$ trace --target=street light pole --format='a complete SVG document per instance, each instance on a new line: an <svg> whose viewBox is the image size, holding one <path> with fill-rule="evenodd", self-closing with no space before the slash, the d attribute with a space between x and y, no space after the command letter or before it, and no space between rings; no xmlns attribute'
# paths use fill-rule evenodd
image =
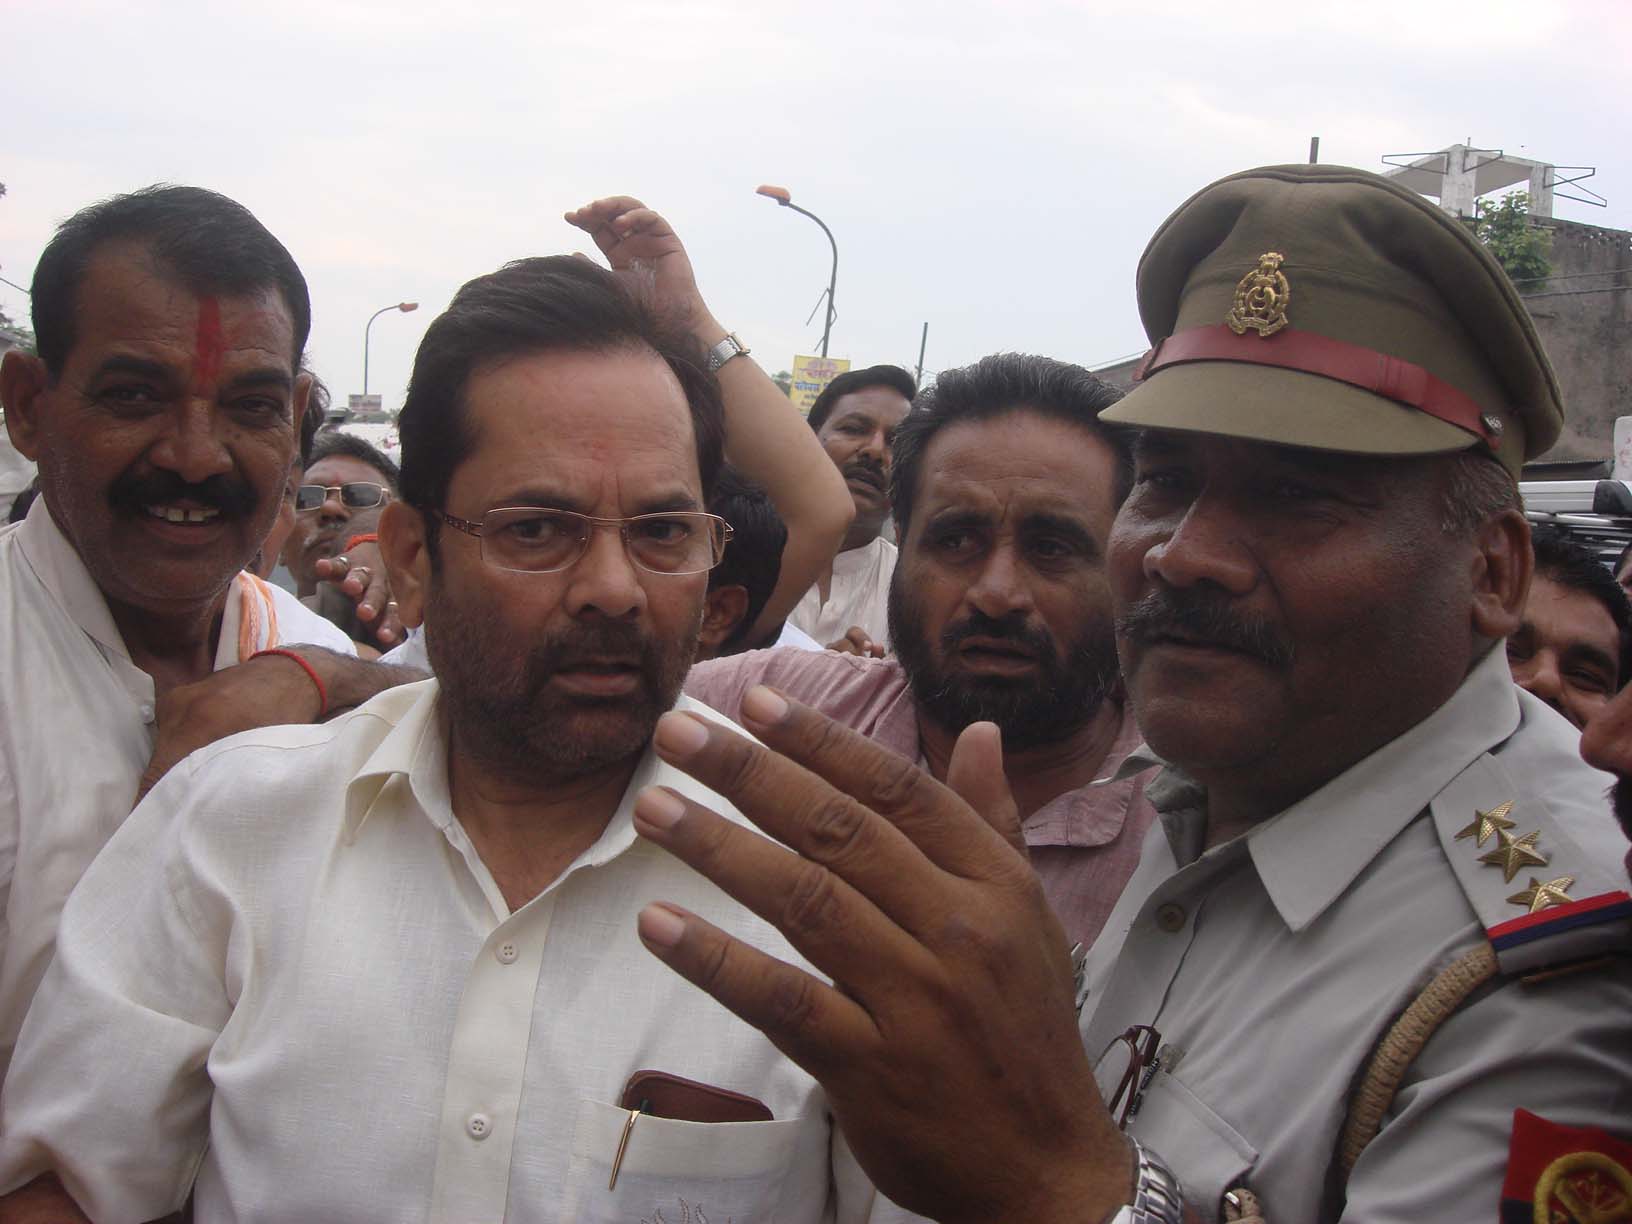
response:
<svg viewBox="0 0 1632 1224"><path fill-rule="evenodd" d="M368 395L369 348L372 324L380 315L395 310L405 313L415 311L418 307L418 303L406 301L384 307L374 313L370 318L365 328L365 346L363 376L363 395Z"/></svg>
<svg viewBox="0 0 1632 1224"><path fill-rule="evenodd" d="M756 189L756 193L775 200L780 206L788 208L809 218L821 227L832 248L832 262L829 287L827 291L827 307L821 344L821 356L827 356L831 329L836 313L834 302L838 258L836 241L829 227L814 213L793 203L790 192L785 188L769 185L762 185Z"/></svg>

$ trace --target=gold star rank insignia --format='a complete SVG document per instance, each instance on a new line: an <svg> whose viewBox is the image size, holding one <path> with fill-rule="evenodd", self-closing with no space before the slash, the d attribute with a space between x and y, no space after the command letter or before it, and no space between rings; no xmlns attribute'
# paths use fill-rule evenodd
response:
<svg viewBox="0 0 1632 1224"><path fill-rule="evenodd" d="M1507 818L1515 805L1510 799L1487 812L1476 810L1476 820L1455 834L1456 839L1475 838L1477 847L1481 847L1500 830L1515 828L1515 822Z"/></svg>
<svg viewBox="0 0 1632 1224"><path fill-rule="evenodd" d="M1540 830L1515 838L1505 829L1496 829L1498 847L1480 857L1479 862L1502 868L1505 882L1511 882L1521 869L1527 866L1545 866L1549 861L1548 857L1535 848Z"/></svg>
<svg viewBox="0 0 1632 1224"><path fill-rule="evenodd" d="M1574 877L1566 876L1544 882L1531 875L1528 889L1507 899L1508 903L1526 907L1529 913L1535 913L1552 905L1565 904L1574 900L1566 892L1574 884Z"/></svg>

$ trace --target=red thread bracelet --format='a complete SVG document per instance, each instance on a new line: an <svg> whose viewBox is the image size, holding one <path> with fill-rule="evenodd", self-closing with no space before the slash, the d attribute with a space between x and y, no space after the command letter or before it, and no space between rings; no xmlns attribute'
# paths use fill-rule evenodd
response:
<svg viewBox="0 0 1632 1224"><path fill-rule="evenodd" d="M365 543L371 543L378 544L379 538L376 532L356 534L349 538L341 551L347 553L358 544Z"/></svg>
<svg viewBox="0 0 1632 1224"><path fill-rule="evenodd" d="M270 648L258 651L251 655L251 659L267 656L279 656L287 658L298 664L307 674L316 688L320 698L320 710L314 722L321 722L326 718L329 708L329 700L326 688L316 670L307 661L292 650L281 648Z"/></svg>

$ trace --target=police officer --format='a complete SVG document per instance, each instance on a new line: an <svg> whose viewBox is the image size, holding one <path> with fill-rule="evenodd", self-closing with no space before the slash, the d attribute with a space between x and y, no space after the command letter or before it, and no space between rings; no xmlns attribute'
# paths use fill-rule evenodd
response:
<svg viewBox="0 0 1632 1224"><path fill-rule="evenodd" d="M1135 875L1080 974L1081 1044L1070 1050L1060 1035L1067 960L1013 858L978 818L1014 840L1012 813L992 779L990 729L973 729L942 791L768 692L745 701L748 728L791 761L669 719L658 746L804 857L734 838L703 812L642 806L641 829L778 923L837 988L771 965L674 910L648 910L642 929L652 950L753 1022L824 1080L849 1140L886 1194L937 1220L1173 1220L1233 1218L1259 1204L1270 1221L1466 1220L1632 1211L1632 1044L1625 850L1604 798L1609 779L1579 761L1570 723L1511 683L1500 641L1518 625L1533 567L1515 482L1521 463L1551 446L1563 422L1557 382L1514 288L1463 224L1386 179L1338 166L1251 170L1208 186L1164 223L1140 262L1138 304L1153 345L1136 388L1104 418L1137 427L1135 484L1113 527L1108 561L1126 689L1150 747L1168 766L1149 791L1159 810Z"/></svg>

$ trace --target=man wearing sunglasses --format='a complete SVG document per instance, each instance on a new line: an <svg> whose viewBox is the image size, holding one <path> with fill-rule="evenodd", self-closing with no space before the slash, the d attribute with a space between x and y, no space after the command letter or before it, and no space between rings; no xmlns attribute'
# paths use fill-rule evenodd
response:
<svg viewBox="0 0 1632 1224"><path fill-rule="evenodd" d="M673 889L732 935L786 957L792 947L708 883L635 837L633 790L655 780L718 805L649 751L656 718L675 705L727 725L679 692L696 646L710 569L719 563L731 529L705 509L725 451L721 385L778 419L798 446L810 435L765 374L727 346L708 359L588 260L522 260L464 286L423 337L402 415L402 496L385 507L379 537L407 623L422 625L436 679L402 686L327 725L268 728L194 753L153 789L69 904L59 955L26 1029L0 1117L0 1190L52 1172L91 1218L166 1216L193 1194L198 1219L484 1220L549 1218L603 1224L662 1218L857 1222L892 1212L843 1151L816 1083L764 1038L651 960L639 947L633 919L644 896ZM666 229L653 213L617 215L619 233Z"/></svg>
<svg viewBox="0 0 1632 1224"><path fill-rule="evenodd" d="M360 572L350 567L342 578L354 576L366 589L354 598L320 563L342 556L353 541L373 541L382 508L395 497L399 475L396 463L366 440L338 429L324 429L315 438L311 461L295 493L295 524L283 549L283 561L296 581L299 597L356 640L374 648L388 649L401 642L401 625L392 606L374 607L364 595L372 575L365 563Z"/></svg>
<svg viewBox="0 0 1632 1224"><path fill-rule="evenodd" d="M383 505L396 494L399 475L396 463L363 439L333 428L320 431L313 444L311 460L295 492L296 525L284 547L284 563L296 580L298 594L305 599L315 594L321 581L315 562L342 554L349 538L373 530ZM353 525L360 515L365 521Z"/></svg>

